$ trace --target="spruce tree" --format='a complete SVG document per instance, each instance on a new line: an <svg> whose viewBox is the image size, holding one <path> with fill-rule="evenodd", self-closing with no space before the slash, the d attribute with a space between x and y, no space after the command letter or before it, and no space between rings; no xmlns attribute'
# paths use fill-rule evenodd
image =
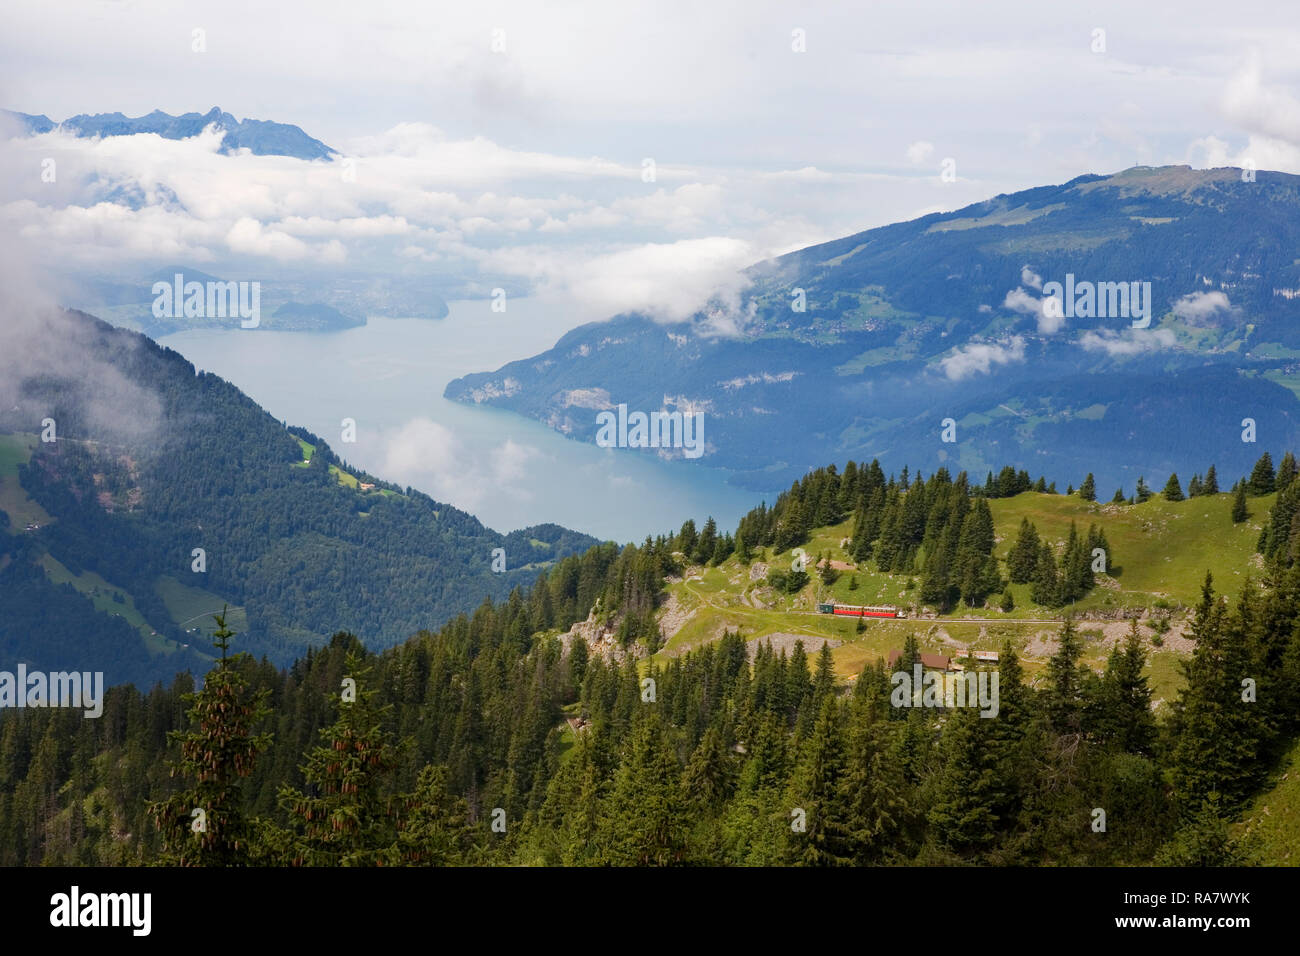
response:
<svg viewBox="0 0 1300 956"><path fill-rule="evenodd" d="M186 779L191 784L170 798L150 805L150 813L162 834L163 848L159 860L173 866L237 866L252 863L254 826L245 819L242 781L252 775L258 755L270 745L271 735L254 732L270 713L267 703L269 689L250 694L242 669L253 662L250 654L227 655L234 632L227 627L225 608L214 619L217 625L213 643L222 653L216 667L208 673L202 691L186 695L191 730L170 732L167 739L180 745L180 759L171 765L171 776Z"/></svg>
<svg viewBox="0 0 1300 956"><path fill-rule="evenodd" d="M1103 745L1119 751L1145 756L1151 754L1156 734L1156 725L1151 710L1152 695L1147 678L1143 673L1146 661L1138 627L1138 619L1134 615L1124 644L1113 648L1101 679L1098 711L1092 722Z"/></svg>
<svg viewBox="0 0 1300 956"><path fill-rule="evenodd" d="M321 745L309 752L301 769L309 789L306 793L290 786L280 788L279 802L294 822L297 834L293 846L293 862L297 865L322 866L391 865L401 860L396 830L401 801L387 791L388 779L398 766L399 754L383 725L391 718L392 704L378 704L379 693L369 685L371 666L365 663L356 649L348 650L337 718L332 725L320 731Z"/></svg>
<svg viewBox="0 0 1300 956"><path fill-rule="evenodd" d="M1178 477L1176 473L1172 473L1169 478L1163 490L1162 494L1166 501L1177 502L1184 500L1184 495Z"/></svg>
<svg viewBox="0 0 1300 956"><path fill-rule="evenodd" d="M1208 495L1219 494L1219 488L1215 466L1212 464L1207 470L1203 484L1203 494Z"/></svg>
<svg viewBox="0 0 1300 956"><path fill-rule="evenodd" d="M1137 503L1142 503L1148 500L1152 497L1152 493L1150 489L1146 484L1143 476L1139 476L1136 488L1135 497Z"/></svg>
<svg viewBox="0 0 1300 956"><path fill-rule="evenodd" d="M1048 687L1045 693L1046 712L1053 728L1059 734L1079 733L1081 727L1083 674L1080 663L1081 648L1073 620L1067 616L1060 635L1058 649L1048 663L1047 673Z"/></svg>
<svg viewBox="0 0 1300 956"><path fill-rule="evenodd" d="M1240 482L1236 485L1231 514L1232 522L1235 524L1244 522L1249 516L1246 498L1245 484Z"/></svg>
<svg viewBox="0 0 1300 956"><path fill-rule="evenodd" d="M1284 455L1278 467L1275 485L1279 492L1287 490L1296 477L1297 473L1297 463L1293 452L1287 451Z"/></svg>
<svg viewBox="0 0 1300 956"><path fill-rule="evenodd" d="M811 735L806 742L791 788L791 806L804 812L805 832L790 834L791 862L806 866L839 866L852 864L851 832L843 799L846 773L845 742L839 703L830 695L823 702Z"/></svg>
<svg viewBox="0 0 1300 956"><path fill-rule="evenodd" d="M1031 581L1036 571L1039 559L1040 542L1035 528L1026 517L1022 519L1018 535L1008 555L1007 564L1011 582L1021 584Z"/></svg>
<svg viewBox="0 0 1300 956"><path fill-rule="evenodd" d="M617 771L606 809L602 815L598 833L604 863L621 866L666 866L683 863L686 852L685 800L681 788L681 768L658 712L652 711L636 721L628 748Z"/></svg>
<svg viewBox="0 0 1300 956"><path fill-rule="evenodd" d="M1096 489L1094 477L1092 473L1088 473L1084 481L1081 485L1078 491L1079 497L1083 500L1092 502L1096 500Z"/></svg>
<svg viewBox="0 0 1300 956"><path fill-rule="evenodd" d="M1261 773L1261 743L1267 735L1263 703L1246 699L1242 682L1249 677L1259 682L1263 674L1252 650L1250 634L1235 621L1229 620L1223 602L1214 596L1212 576L1207 572L1191 631L1197 645L1190 661L1183 663L1186 683L1175 705L1171 736L1173 746L1171 774L1177 797L1185 815L1193 815L1208 801L1221 797L1226 810L1236 807L1252 790Z"/></svg>
<svg viewBox="0 0 1300 956"><path fill-rule="evenodd" d="M1262 456L1258 459L1252 471L1249 481L1249 493L1254 496L1262 496L1272 493L1276 487L1276 481L1273 463L1269 452L1264 452Z"/></svg>
<svg viewBox="0 0 1300 956"><path fill-rule="evenodd" d="M993 808L999 786L997 760L998 755L989 744L995 719L982 718L976 707L961 707L954 710L946 719L940 751L942 761L928 822L939 842L961 853L987 849L994 842L997 819Z"/></svg>

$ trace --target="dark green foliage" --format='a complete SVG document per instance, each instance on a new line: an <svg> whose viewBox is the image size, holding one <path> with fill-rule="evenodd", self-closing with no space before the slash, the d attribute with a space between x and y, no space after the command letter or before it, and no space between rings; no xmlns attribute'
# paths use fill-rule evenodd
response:
<svg viewBox="0 0 1300 956"><path fill-rule="evenodd" d="M210 835L244 833L226 847L232 863L565 865L982 863L1054 865L1234 862L1247 857L1227 836L1228 820L1257 789L1300 723L1300 569L1271 561L1267 589L1248 581L1231 610L1207 585L1194 623L1195 652L1166 727L1154 724L1137 622L1098 676L1086 668L1074 624L1067 621L1039 690L1027 683L1013 644L1001 647L999 713L893 707L890 669L882 660L866 664L850 694L837 684L828 647L811 662L800 643L789 653L761 643L751 657L736 633L660 663L617 662L572 638L565 653L554 629L587 616L573 605L580 593L608 624L609 601L651 622L675 548L662 540L620 550L602 546L548 571L535 585L372 657L347 633L283 670L244 655L226 656L197 696L188 676L145 694L127 685L110 689L99 721L49 708L0 713L0 865L170 862L194 851L185 826L196 780L187 761L213 741L227 741L224 781L210 804L227 823ZM937 474L911 478L905 496L926 488L919 553L978 554L988 544L980 496ZM1056 590L1082 586L1081 561L1106 540L1096 527L1070 533L1059 558L1040 540L1038 553ZM910 672L921 646L908 632L895 669ZM1088 826L1097 805L1109 812L1105 837ZM357 680L356 700L340 699L346 677ZM1255 681L1256 700L1244 701L1242 677ZM802 810L807 827L792 829L794 810ZM186 711L207 715L191 730ZM160 806L164 830L150 825Z"/></svg>
<svg viewBox="0 0 1300 956"><path fill-rule="evenodd" d="M1235 524L1243 522L1249 517L1249 513L1246 498L1246 484L1238 482L1234 494L1234 499L1231 514L1232 522Z"/></svg>
<svg viewBox="0 0 1300 956"><path fill-rule="evenodd" d="M1176 502L1184 500L1184 495L1177 474L1173 472L1170 476L1162 492L1163 496L1167 501Z"/></svg>
<svg viewBox="0 0 1300 956"><path fill-rule="evenodd" d="M1268 452L1264 452L1255 464L1248 482L1250 495L1261 496L1269 494L1276 490L1276 478L1271 456Z"/></svg>
<svg viewBox="0 0 1300 956"><path fill-rule="evenodd" d="M1093 474L1089 473L1078 490L1079 497L1083 500L1088 501L1096 501L1096 489L1095 480Z"/></svg>

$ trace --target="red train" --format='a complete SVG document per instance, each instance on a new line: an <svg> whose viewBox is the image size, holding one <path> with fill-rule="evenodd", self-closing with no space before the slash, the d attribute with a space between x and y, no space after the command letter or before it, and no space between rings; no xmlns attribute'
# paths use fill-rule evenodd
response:
<svg viewBox="0 0 1300 956"><path fill-rule="evenodd" d="M891 605L869 606L861 606L834 604L818 604L817 609L821 613L845 616L893 618L903 618L905 615L903 610Z"/></svg>

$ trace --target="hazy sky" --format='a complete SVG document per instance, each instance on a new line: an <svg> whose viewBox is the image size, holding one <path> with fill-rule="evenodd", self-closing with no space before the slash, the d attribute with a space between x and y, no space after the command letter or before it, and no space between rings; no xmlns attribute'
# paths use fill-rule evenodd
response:
<svg viewBox="0 0 1300 956"><path fill-rule="evenodd" d="M238 116L295 123L352 159L355 181L343 181L338 163L218 154L214 137L173 144L148 135L91 144L56 133L11 146L0 169L0 226L19 235L40 256L108 271L178 262L243 268L388 268L514 277L574 303L576 318L596 318L632 306L680 316L754 260L874 226L1024 188L1140 164L1240 165L1300 172L1300 10L1292 3L1089 3L1085 13L1035 3L610 3L176 2L9 2L0 13L0 105L61 120L75 113L226 110ZM112 201L127 185L145 198L140 210ZM58 159L58 183L41 181L40 161ZM939 170L950 158L957 178L945 183ZM195 52L194 30L203 30L204 52Z"/></svg>

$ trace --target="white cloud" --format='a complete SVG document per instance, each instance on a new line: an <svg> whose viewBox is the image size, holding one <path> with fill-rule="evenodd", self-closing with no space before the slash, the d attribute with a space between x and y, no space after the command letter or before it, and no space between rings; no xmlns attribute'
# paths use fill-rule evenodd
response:
<svg viewBox="0 0 1300 956"><path fill-rule="evenodd" d="M1203 292L1198 291L1182 297L1173 304L1173 311L1176 316L1193 323L1201 322L1212 317L1219 312L1227 312L1232 309L1227 295L1220 291Z"/></svg>
<svg viewBox="0 0 1300 956"><path fill-rule="evenodd" d="M1004 365L1025 360L1025 339L1021 336L1014 336L1004 345L977 343L960 348L939 363L945 374L951 380L961 380L977 374L987 374L994 365Z"/></svg>
<svg viewBox="0 0 1300 956"><path fill-rule="evenodd" d="M933 144L927 141L916 141L909 145L906 151L906 157L908 162L913 165L921 165L927 162L934 152L935 148Z"/></svg>
<svg viewBox="0 0 1300 956"><path fill-rule="evenodd" d="M454 430L440 423L422 417L409 420L397 429L379 435L382 449L380 465L372 470L401 485L417 487L439 500L456 502L458 507L473 511L491 497L507 494L516 499L531 498L527 465L541 453L536 448L508 439L482 456L459 437Z"/></svg>
<svg viewBox="0 0 1300 956"><path fill-rule="evenodd" d="M1003 307L1022 314L1034 316L1037 320L1037 329L1040 335L1053 335L1060 331L1066 324L1064 313L1059 300L1051 296L1040 299L1036 298L1022 288L1015 288L1007 293L1002 303ZM1031 273L1032 278L1039 278Z"/></svg>
<svg viewBox="0 0 1300 956"><path fill-rule="evenodd" d="M1039 300L1019 287L1007 292L1003 302L1003 307L1028 315L1035 315L1041 312L1041 304Z"/></svg>
<svg viewBox="0 0 1300 956"><path fill-rule="evenodd" d="M721 334L738 334L745 318L739 295L749 282L740 272L757 258L749 243L725 237L708 237L667 243L649 243L609 253L574 254L520 247L495 250L483 256L483 267L538 280L546 292L560 292L582 304L583 310L592 319L630 311L642 312L662 322L682 321L712 302L706 326Z"/></svg>
<svg viewBox="0 0 1300 956"><path fill-rule="evenodd" d="M1042 291L1042 278L1027 265L1022 266L1021 277L1021 281L1022 285Z"/></svg>
<svg viewBox="0 0 1300 956"><path fill-rule="evenodd" d="M1111 330L1087 331L1079 338L1079 346L1088 351L1103 351L1108 355L1114 357L1124 357L1171 348L1176 344L1176 337L1170 329L1140 330L1130 328L1121 333Z"/></svg>

